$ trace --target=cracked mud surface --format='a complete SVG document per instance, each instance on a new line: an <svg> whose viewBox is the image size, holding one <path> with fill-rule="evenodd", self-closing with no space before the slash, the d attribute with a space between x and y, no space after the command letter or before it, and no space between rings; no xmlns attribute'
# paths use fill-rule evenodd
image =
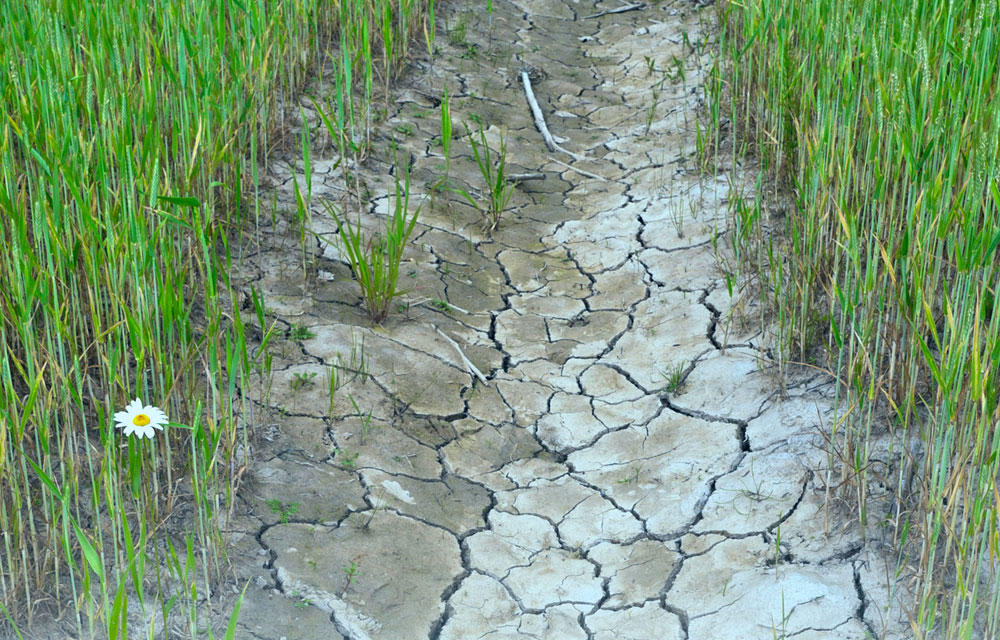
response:
<svg viewBox="0 0 1000 640"><path fill-rule="evenodd" d="M262 230L266 251L246 258L248 274L286 335L277 345L269 398L242 500L247 513L233 535L238 575L251 579L238 632L243 638L448 639L490 638L645 639L907 637L898 608L886 608L885 568L893 562L865 545L851 518L826 498L827 458L821 431L833 420L833 383L815 371L792 372L781 389L755 333L730 318L732 303L716 264L712 237L725 241L725 200L737 170L713 177L697 169L695 121L707 69L715 10L682 1L660 2L639 10L586 18L615 5L591 0L518 0L497 3L491 29L482 13L450 4L439 19L446 25L468 24L465 41L439 36L440 56L416 63L398 87L369 162L352 170L371 195L364 219L374 227L387 209L392 138L412 160L413 203L441 173L440 147L428 142L438 133L437 96L449 89L455 123L480 119L493 143L505 131L510 171L545 172L546 180L520 183L497 231L483 234L478 213L460 200L439 194L424 204L402 272L409 293L383 327L373 329L361 313L358 291L335 245L312 239L303 258L295 224L280 218ZM313 232L334 241L336 226L319 201L342 202L345 187L329 150L313 149ZM519 76L524 67L535 70L533 88L551 131L585 162L548 151L530 116ZM294 208L292 175L305 184L301 160L273 163L269 175L280 207ZM465 189L482 185L466 142L456 141L450 176ZM440 331L448 335L488 380L478 382ZM327 376L336 364L341 385L331 412ZM560 161L605 178L588 178Z"/></svg>

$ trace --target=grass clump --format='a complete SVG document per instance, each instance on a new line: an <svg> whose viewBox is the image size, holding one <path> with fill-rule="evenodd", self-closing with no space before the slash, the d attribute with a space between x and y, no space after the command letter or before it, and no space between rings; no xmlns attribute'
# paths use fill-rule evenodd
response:
<svg viewBox="0 0 1000 640"><path fill-rule="evenodd" d="M404 180L402 186L397 173L395 177L395 188L390 211L386 217L384 233L369 234L364 231L359 214L356 225L351 223L331 205L327 203L327 208L337 225L342 247L361 290L366 311L373 323L381 324L387 316L393 299L402 293L397 287L400 267L404 252L417 220L420 207L416 207L411 215L409 205L410 183L408 167L403 166Z"/></svg>
<svg viewBox="0 0 1000 640"><path fill-rule="evenodd" d="M475 135L471 127L466 125L467 136L478 168L482 176L486 187L480 200L475 198L465 190L458 188L452 189L481 211L484 218L483 227L487 232L492 232L499 226L500 220L513 194L515 184L507 180L506 169L506 143L501 132L498 151L494 152L489 147L483 126L479 122Z"/></svg>
<svg viewBox="0 0 1000 640"><path fill-rule="evenodd" d="M829 365L841 379L844 410L831 442L841 469L840 485L853 487L863 523L886 525L916 569L913 627L920 636L995 637L1000 633L1000 586L992 573L1000 546L996 513L1000 512L1000 313L998 245L1000 241L1000 96L995 89L1000 67L995 25L1000 23L1000 6L995 3L925 3L896 0L754 0L722 6L724 64L716 68L714 127L731 120L741 143L748 143L762 169L757 192L735 206L733 247L746 274L760 277L762 295L777 317L776 341L788 360L815 360L818 346L829 349ZM868 496L876 432L887 429L893 445L889 453L897 509L877 523ZM919 438L918 447L898 445Z"/></svg>
<svg viewBox="0 0 1000 640"><path fill-rule="evenodd" d="M686 368L685 363L681 362L669 368L664 370L661 374L667 384L665 389L669 392L677 392L683 385Z"/></svg>
<svg viewBox="0 0 1000 640"><path fill-rule="evenodd" d="M309 327L299 324L293 323L288 332L288 338L295 340L304 340L316 337L316 335Z"/></svg>

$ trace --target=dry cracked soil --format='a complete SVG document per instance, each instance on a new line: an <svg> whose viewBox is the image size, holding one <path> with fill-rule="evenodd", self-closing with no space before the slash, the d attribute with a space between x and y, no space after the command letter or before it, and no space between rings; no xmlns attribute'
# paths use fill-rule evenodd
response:
<svg viewBox="0 0 1000 640"><path fill-rule="evenodd" d="M755 330L741 323L717 263L717 248L728 244L725 209L728 194L740 183L739 167L699 167L697 130L717 10L680 0L645 3L628 10L608 0L500 0L491 17L482 7L456 1L440 8L437 54L413 62L395 88L366 163L351 167L351 181L365 196L364 225L382 225L399 157L410 163L413 204L423 203L400 276L407 293L381 328L368 322L324 201L340 207L350 200L333 148L316 134L317 116L305 98L289 110L293 141L304 122L315 129L311 164L312 217L303 250L294 211L294 180L306 185L305 166L294 150L267 168L277 210L259 231L262 248L243 256L248 284L261 292L279 329L267 402L257 405L257 440L230 536L237 577L249 581L237 636L246 639L713 639L798 638L802 640L907 637L905 619L891 603L885 577L892 558L865 542L847 511L828 496L829 464L823 436L833 417L834 382L818 371L790 369L779 377ZM542 172L544 179L519 182L496 232L484 233L480 214L451 191L430 192L443 173L438 108L447 89L457 130L482 123L495 152L504 133L509 172ZM483 187L467 141L457 140L449 172L452 183L474 194ZM521 70L525 70L548 127L569 153L548 150L526 100ZM333 408L328 387L331 368L337 373Z"/></svg>

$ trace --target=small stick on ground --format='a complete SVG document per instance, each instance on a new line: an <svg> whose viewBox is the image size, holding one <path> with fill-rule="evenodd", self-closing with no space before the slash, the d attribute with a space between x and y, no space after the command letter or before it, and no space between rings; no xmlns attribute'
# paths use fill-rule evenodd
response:
<svg viewBox="0 0 1000 640"><path fill-rule="evenodd" d="M607 179L602 176L574 167L551 156L549 160L566 168L582 175L588 177L602 181L607 183Z"/></svg>
<svg viewBox="0 0 1000 640"><path fill-rule="evenodd" d="M557 143L549 131L540 108L534 96L529 75L526 70L521 70L521 76L526 96L535 121L536 127L542 135L549 150L555 152L561 152L566 154L577 160L585 160L584 156L574 153L563 148Z"/></svg>
<svg viewBox="0 0 1000 640"><path fill-rule="evenodd" d="M481 372L465 355L458 344L451 338L437 327L435 324L431 326L454 347L470 373L475 375L484 385L488 386L488 382L485 376Z"/></svg>
<svg viewBox="0 0 1000 640"><path fill-rule="evenodd" d="M606 15L622 13L630 11L643 9L647 7L645 3L634 3L636 4L626 5L610 10L606 10L596 14L586 16L582 19L591 19L605 16Z"/></svg>
<svg viewBox="0 0 1000 640"><path fill-rule="evenodd" d="M538 172L536 173L532 173L510 174L504 177L507 182L518 182L532 180L543 180L547 178L545 173Z"/></svg>

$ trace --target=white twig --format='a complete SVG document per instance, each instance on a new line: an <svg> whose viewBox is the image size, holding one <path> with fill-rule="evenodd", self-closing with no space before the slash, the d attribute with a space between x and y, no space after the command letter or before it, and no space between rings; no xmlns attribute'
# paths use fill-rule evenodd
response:
<svg viewBox="0 0 1000 640"><path fill-rule="evenodd" d="M540 108L535 98L532 90L530 77L527 71L522 70L521 76L524 88L529 105L533 114L536 126L542 135L549 150L554 152L558 151L566 154L577 160L585 160L584 156L569 151L561 147L554 139L552 135L549 131Z"/></svg>
<svg viewBox="0 0 1000 640"><path fill-rule="evenodd" d="M470 315L470 312L462 308L455 305L450 302L445 303L449 308L454 309L466 315Z"/></svg>
<svg viewBox="0 0 1000 640"><path fill-rule="evenodd" d="M542 180L546 179L546 174L539 172L530 173L510 174L505 176L505 180L509 182L516 182L534 180Z"/></svg>
<svg viewBox="0 0 1000 640"><path fill-rule="evenodd" d="M582 19L591 19L605 16L606 15L622 13L634 10L642 9L646 7L646 3L634 3L636 4L626 5L613 9L603 11L596 14L586 16Z"/></svg>
<svg viewBox="0 0 1000 640"><path fill-rule="evenodd" d="M409 303L410 305L415 307L421 305L427 304L428 303L435 304L435 302L444 303L450 310L451 308L469 316L470 312L447 301L437 301L436 299L426 298L421 300ZM471 284L471 282L459 280L456 278L452 278L465 284Z"/></svg>
<svg viewBox="0 0 1000 640"><path fill-rule="evenodd" d="M566 168L582 175L605 182L608 180L602 176L574 167L551 156L549 160Z"/></svg>
<svg viewBox="0 0 1000 640"><path fill-rule="evenodd" d="M488 382L485 376L481 372L465 355L457 343L435 325L430 325L454 347L470 373L475 375L483 384L488 386Z"/></svg>

